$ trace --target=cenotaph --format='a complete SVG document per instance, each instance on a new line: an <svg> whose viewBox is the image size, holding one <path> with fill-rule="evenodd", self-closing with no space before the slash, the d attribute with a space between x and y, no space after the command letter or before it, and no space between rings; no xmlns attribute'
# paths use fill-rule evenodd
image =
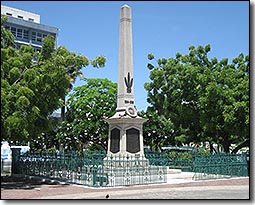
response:
<svg viewBox="0 0 255 205"><path fill-rule="evenodd" d="M107 153L106 157L104 159L104 164L103 168L104 178L106 178L107 186L114 186L157 183L163 183L167 181L166 172L167 168L163 166L159 166L151 165L149 161L144 155L143 142L143 123L148 120L138 116L134 100L134 85L133 64L132 41L132 29L131 8L126 5L121 7L120 13L119 48L118 80L117 106L115 114L111 117L105 120L109 125L109 135Z"/></svg>
<svg viewBox="0 0 255 205"><path fill-rule="evenodd" d="M142 118L138 116L134 101L134 87L133 64L132 41L132 29L131 8L127 5L121 6L120 15L119 42L119 52L118 75L118 87L117 104L116 113L111 117L105 120L109 125L109 136L108 143L107 156L120 156L118 155L125 156L129 155L132 156L136 155L144 156L143 143L143 124L147 119Z"/></svg>

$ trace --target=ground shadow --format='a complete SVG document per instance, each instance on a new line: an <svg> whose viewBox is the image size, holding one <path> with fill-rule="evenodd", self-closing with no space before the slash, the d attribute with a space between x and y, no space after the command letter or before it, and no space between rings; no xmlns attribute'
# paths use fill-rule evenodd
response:
<svg viewBox="0 0 255 205"><path fill-rule="evenodd" d="M33 189L38 188L42 185L57 185L61 183L51 180L45 180L38 178L30 178L25 176L19 177L21 176L1 176L1 190L4 189L24 189L29 190Z"/></svg>

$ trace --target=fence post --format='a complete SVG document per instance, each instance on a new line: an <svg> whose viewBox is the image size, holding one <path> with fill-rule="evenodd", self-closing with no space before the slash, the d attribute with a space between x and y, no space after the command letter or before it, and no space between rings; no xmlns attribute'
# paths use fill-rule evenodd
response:
<svg viewBox="0 0 255 205"><path fill-rule="evenodd" d="M247 166L247 175L250 176L250 158L249 153L245 153L244 155L245 155Z"/></svg>
<svg viewBox="0 0 255 205"><path fill-rule="evenodd" d="M12 159L11 168L11 172L12 176L14 174L18 174L18 163L20 155L21 148L11 148L12 152Z"/></svg>

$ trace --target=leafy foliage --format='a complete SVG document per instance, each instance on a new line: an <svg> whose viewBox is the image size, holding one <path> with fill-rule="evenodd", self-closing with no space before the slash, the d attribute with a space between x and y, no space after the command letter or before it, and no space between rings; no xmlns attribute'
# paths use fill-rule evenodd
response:
<svg viewBox="0 0 255 205"><path fill-rule="evenodd" d="M52 113L63 105L63 100L70 90L70 82L74 82L77 76L82 74L81 71L82 68L89 65L90 61L85 56L76 54L67 50L62 46L55 48L53 37L49 36L44 38L41 52L36 52L32 46L27 46L23 45L18 51L11 46L14 38L10 32L3 27L4 17L1 17L1 34L3 34L1 40L1 128L1 135L3 140L18 141L21 143L33 140L38 141L37 139L41 134L50 130L55 129L49 117ZM93 61L98 66L104 66L105 58L102 55Z"/></svg>
<svg viewBox="0 0 255 205"><path fill-rule="evenodd" d="M3 25L7 20L7 16L1 16L1 48L6 48L10 46L12 47L14 44L14 36L12 34L9 30L4 29Z"/></svg>
<svg viewBox="0 0 255 205"><path fill-rule="evenodd" d="M148 119L143 125L143 133L144 141L145 145L149 145L150 146L152 150L159 151L162 146L167 145L171 142L173 136L173 123L169 120L167 120L164 116L160 116L160 115L154 112L149 109L148 108L146 112L143 111L138 114L142 116L142 117Z"/></svg>
<svg viewBox="0 0 255 205"><path fill-rule="evenodd" d="M112 116L115 112L116 106L117 84L110 81L106 79L84 79L85 85L74 88L67 101L68 111L66 115L66 120L62 124L58 133L58 138L63 145L67 148L75 148L79 150L85 146L91 148L97 146L97 149L106 149L106 140L108 136L108 124L104 120L104 119Z"/></svg>
<svg viewBox="0 0 255 205"><path fill-rule="evenodd" d="M2 111L1 120L1 133L4 139L24 141L29 140L29 136L35 136L47 129L49 121L47 116L49 115L60 106L59 98L67 94L68 80L67 81L65 70L61 69L52 62L48 61L34 61L34 56L39 56L40 54L35 52L33 48L28 46L23 46L18 50L14 50L13 48L9 47L5 49L1 48L1 53L4 53L1 70L1 80L2 84L1 89L1 107Z"/></svg>
<svg viewBox="0 0 255 205"><path fill-rule="evenodd" d="M151 105L151 109L168 119L174 124L174 132L179 132L184 134L175 137L175 142L179 140L183 143L195 142L194 143L209 141L211 143L217 143L223 146L225 152L229 152L230 144L237 144L249 139L249 56L244 57L242 53L229 64L227 59L223 59L219 61L215 58L208 60L208 54L210 50L210 44L203 47L199 45L196 49L193 45L189 49L189 54L185 55L177 53L175 58L171 58L167 59L163 58L157 60L157 66L153 66L152 64L148 64L148 69L150 69L150 83L145 83L145 88L148 92L148 101ZM151 60L155 59L153 55L149 54L147 59Z"/></svg>

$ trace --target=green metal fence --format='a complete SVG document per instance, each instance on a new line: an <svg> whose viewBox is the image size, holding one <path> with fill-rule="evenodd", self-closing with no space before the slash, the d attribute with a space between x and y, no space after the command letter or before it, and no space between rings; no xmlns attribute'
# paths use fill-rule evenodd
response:
<svg viewBox="0 0 255 205"><path fill-rule="evenodd" d="M246 154L234 154L220 153L216 153L218 154L207 155L209 156L203 155L201 155L197 154L194 159L193 168L193 172L195 172L193 179L196 180L217 179L222 178L239 177L244 176L248 176L247 159L247 158Z"/></svg>
<svg viewBox="0 0 255 205"><path fill-rule="evenodd" d="M189 153L188 157L184 158L183 157L183 153L180 153L176 152L175 155L172 155L168 153L145 153L146 158L149 160L150 164L155 165L162 166L166 166L170 168L171 169L181 169L182 171L191 172L193 171L194 157L194 152L190 153Z"/></svg>
<svg viewBox="0 0 255 205"><path fill-rule="evenodd" d="M167 180L167 166L160 166L150 165L148 160L143 156L137 155L123 156L119 155L111 156L106 156L106 152L86 152L82 154L75 152L46 152L34 153L30 152L20 156L19 157L17 165L18 174L23 174L37 176L48 177L52 179L57 179L63 181L96 187L103 186L119 186L134 185L158 183L165 183Z"/></svg>
<svg viewBox="0 0 255 205"><path fill-rule="evenodd" d="M241 154L217 153L211 154L205 155L207 154L202 154L198 152L188 152L184 153L180 152L173 153L147 153L146 156L150 162L150 164L153 164L161 166L166 166L172 169L180 169L184 172L194 172L193 180L216 179L230 177L235 177L248 176L248 168L247 157L245 153Z"/></svg>
<svg viewBox="0 0 255 205"><path fill-rule="evenodd" d="M15 172L19 174L23 174L35 176L41 176L73 183L96 187L105 186L122 186L161 183L167 183L167 168L175 169L177 168L185 171L194 172L193 180L214 179L237 176L248 176L247 163L247 159L245 154L228 154L220 153L218 154L204 155L194 152L184 157L178 154L174 156L166 153L147 153L143 156L137 155L128 155L124 156L120 155L106 155L106 152L88 152L80 153L73 151L67 152L30 152L16 157Z"/></svg>

